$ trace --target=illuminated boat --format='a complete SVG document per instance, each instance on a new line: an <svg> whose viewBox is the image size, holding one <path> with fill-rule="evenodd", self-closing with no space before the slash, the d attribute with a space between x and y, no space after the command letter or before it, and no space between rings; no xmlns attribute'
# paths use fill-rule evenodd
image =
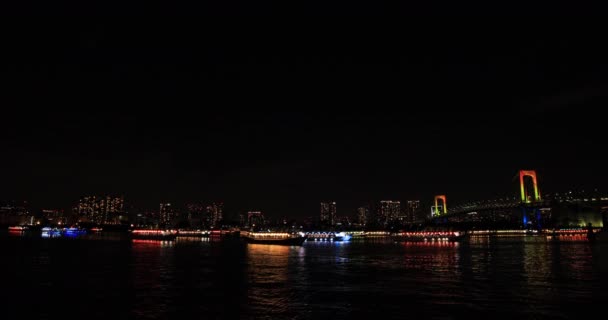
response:
<svg viewBox="0 0 608 320"><path fill-rule="evenodd" d="M466 235L462 232L442 231L423 231L419 232L404 232L396 233L393 237L394 241L417 242L423 241L432 242L442 242L460 241L464 239Z"/></svg>
<svg viewBox="0 0 608 320"><path fill-rule="evenodd" d="M210 231L206 230L178 230L177 235L177 237L209 237L210 235Z"/></svg>
<svg viewBox="0 0 608 320"><path fill-rule="evenodd" d="M72 237L76 237L81 235L85 235L87 233L86 229L72 227L70 228L64 228L61 233L62 233L63 236Z"/></svg>
<svg viewBox="0 0 608 320"><path fill-rule="evenodd" d="M135 229L131 231L131 235L133 239L152 240L174 240L178 234L176 230L152 229Z"/></svg>
<svg viewBox="0 0 608 320"><path fill-rule="evenodd" d="M9 232L21 232L25 231L29 229L27 226L11 226L8 228Z"/></svg>
<svg viewBox="0 0 608 320"><path fill-rule="evenodd" d="M61 237L61 230L57 228L55 228L45 227L41 229L41 237L44 238L54 238Z"/></svg>
<svg viewBox="0 0 608 320"><path fill-rule="evenodd" d="M294 234L283 232L245 232L241 231L240 236L243 238L249 243L269 244L284 245L302 245L306 238L303 234Z"/></svg>
<svg viewBox="0 0 608 320"><path fill-rule="evenodd" d="M335 233L333 232L312 232L306 234L307 236L307 240L310 241L322 241L320 242L327 241L332 242L349 241L352 237L344 232Z"/></svg>

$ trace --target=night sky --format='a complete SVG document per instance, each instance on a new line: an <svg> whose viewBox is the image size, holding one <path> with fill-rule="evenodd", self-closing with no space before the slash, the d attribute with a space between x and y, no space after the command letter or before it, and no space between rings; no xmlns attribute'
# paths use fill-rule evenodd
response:
<svg viewBox="0 0 608 320"><path fill-rule="evenodd" d="M517 195L514 177L518 169L537 169L542 192L598 188L608 192L605 117L601 110L608 101L606 51L599 39L575 33L502 30L482 33L444 27L435 33L423 25L397 26L373 20L373 26L328 25L322 22L312 27L287 23L254 28L250 20L229 19L190 23L172 20L136 23L113 22L83 25L68 23L22 23L3 40L5 56L0 63L3 97L0 130L0 199L28 200L34 207L69 208L84 194L123 194L135 207L157 209L159 201L224 201L231 212L260 209L272 217L287 216L300 217L318 215L319 201L326 199L338 201L338 214L354 215L354 210L368 201L386 199L431 201L434 194L446 194L450 203Z"/></svg>

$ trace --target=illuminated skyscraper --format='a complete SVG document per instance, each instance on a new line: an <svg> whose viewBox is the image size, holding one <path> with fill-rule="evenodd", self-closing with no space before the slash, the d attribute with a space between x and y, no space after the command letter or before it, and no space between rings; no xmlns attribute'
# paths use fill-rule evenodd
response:
<svg viewBox="0 0 608 320"><path fill-rule="evenodd" d="M77 208L76 208L79 218L91 222L99 224L115 224L119 223L118 218L124 211L124 196L117 197L107 196L84 196L79 201Z"/></svg>
<svg viewBox="0 0 608 320"><path fill-rule="evenodd" d="M336 202L321 202L320 207L320 222L322 225L329 226L334 226L337 209L336 206Z"/></svg>
<svg viewBox="0 0 608 320"><path fill-rule="evenodd" d="M171 203L160 203L159 216L159 223L160 227L168 227L172 225L176 216L176 212L175 212L173 207L172 207Z"/></svg>
<svg viewBox="0 0 608 320"><path fill-rule="evenodd" d="M208 223L207 224L211 227L219 227L223 219L223 214L224 206L222 202L213 202L211 205L207 206L206 210L207 212L207 219Z"/></svg>
<svg viewBox="0 0 608 320"><path fill-rule="evenodd" d="M368 217L369 215L369 209L366 207L360 207L357 209L357 213L358 223L362 226L366 226Z"/></svg>
<svg viewBox="0 0 608 320"><path fill-rule="evenodd" d="M406 223L413 223L418 220L418 216L420 211L420 201L418 200L408 200L407 202L406 215Z"/></svg>
<svg viewBox="0 0 608 320"><path fill-rule="evenodd" d="M381 225L386 225L389 223L397 220L401 210L400 201L386 200L381 200L378 209L377 215L378 223Z"/></svg>

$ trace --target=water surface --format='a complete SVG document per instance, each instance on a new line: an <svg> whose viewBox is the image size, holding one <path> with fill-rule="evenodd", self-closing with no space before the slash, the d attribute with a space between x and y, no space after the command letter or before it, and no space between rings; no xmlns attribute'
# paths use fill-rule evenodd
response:
<svg viewBox="0 0 608 320"><path fill-rule="evenodd" d="M102 319L357 319L399 319L423 317L436 319L505 318L568 319L598 313L603 317L608 304L608 246L591 245L584 241L550 242L540 237L516 238L481 238L462 243L396 243L389 241L337 243L306 243L300 247L247 244L238 240L214 241L199 238L179 239L175 242L66 239L45 239L2 235L0 239L0 258L3 276L0 300L8 318L48 319L71 318Z"/></svg>

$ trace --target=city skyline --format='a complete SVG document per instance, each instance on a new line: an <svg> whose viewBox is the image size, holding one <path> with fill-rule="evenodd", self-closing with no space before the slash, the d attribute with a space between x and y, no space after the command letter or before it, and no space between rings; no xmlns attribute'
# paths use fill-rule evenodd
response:
<svg viewBox="0 0 608 320"><path fill-rule="evenodd" d="M35 206L68 208L80 196L94 194L125 194L135 207L155 208L160 200L181 203L200 200L223 201L234 209L262 208L268 216L287 214L302 218L318 210L318 201L329 198L340 203L340 209L352 214L365 201L410 198L424 200L446 193L452 202L508 196L517 192L517 171L530 168L538 172L542 192L561 192L571 189L608 189L608 173L600 153L606 146L603 118L597 115L608 99L603 48L583 37L498 37L479 39L443 34L430 40L418 37L396 42L403 35L384 29L346 34L321 31L309 37L297 30L277 38L278 34L226 30L226 37L216 35L198 43L200 29L150 30L142 35L116 25L103 24L77 31L59 26L25 30L28 42L19 41L8 54L4 85L7 109L0 130L3 156L0 160L0 199L25 199ZM42 45L50 57L38 56Z"/></svg>
<svg viewBox="0 0 608 320"><path fill-rule="evenodd" d="M312 218L313 222L324 228L331 228L344 225L344 221L350 221L347 225L354 223L360 226L371 226L381 228L391 227L395 222L400 225L416 225L437 217L445 216L446 195L435 195L435 202L410 199L404 201L403 208L400 200L385 200L361 201L363 206L357 208L355 212L345 212L337 211L337 201L322 201L320 213L315 217L314 212L304 217L300 217L281 214L265 217L261 210L242 209L226 211L223 202L213 201L200 201L185 203L176 203L160 202L160 209L152 210L131 206L123 195L118 196L100 195L82 196L77 204L70 209L42 207L32 207L25 201L0 201L0 216L2 221L12 216L22 223L47 220L71 224L98 225L114 225L121 224L149 225L150 220L162 227L182 225L186 227L218 227L222 225L251 225L252 217L256 220L255 226L262 226L271 221L291 221L305 224ZM608 200L608 194L600 190L577 190L542 194L542 201L540 192L535 200L526 200L513 196L489 199L470 199L466 202L452 203L447 211L451 215L464 212L463 210L471 211L471 206L482 208L488 205L501 207L534 202L543 203L580 203L585 209L587 204ZM522 193L529 189L537 186L532 183L524 183L520 181ZM528 170L521 170L525 173L535 172ZM437 199L442 200L437 207Z"/></svg>
<svg viewBox="0 0 608 320"><path fill-rule="evenodd" d="M137 206L129 201L125 201L125 194L109 193L102 194L81 196L80 199L65 207L60 207L41 204L32 205L30 199L0 199L4 201L8 201L28 203L29 208L35 210L59 210L63 212L69 212L85 218L84 222L92 222L99 223L107 220L110 214L114 214L113 219L118 222L118 213L130 211L140 213L149 211L161 213L165 203L160 202L162 209L158 210L158 201L149 206ZM345 204L346 209L336 212L336 201L321 202L322 212L325 204L327 218L320 218L330 225L336 224L333 220L341 216L346 216L356 220L358 219L362 205L367 208L383 208L379 211L388 210L392 213L380 215L395 217L399 215L408 216L412 219L414 211L418 210L420 206L429 207L435 212L436 198L444 195L436 195L432 197L424 197L420 199L404 196L395 198L396 200L389 200L385 198L371 199L341 199L340 203ZM215 206L220 206L219 212L210 214L213 218L210 224L214 225L221 219L224 205L222 201L197 199L199 200L187 200L182 202L166 203L173 208L188 214L195 211L191 206L196 205L201 207L196 210L204 210L208 213L216 211ZM461 199L457 204L474 201L480 201L500 199L517 199L523 191L521 181L514 178L513 186L518 189L510 194L497 195L486 199L478 198ZM237 219L239 214L243 212L251 211L251 207L246 207L238 202L228 204L230 219ZM285 212L293 212L289 206L280 211L275 211L263 208L266 213L270 213L270 217L275 218L286 217ZM585 189L570 189L545 192L534 191L547 195L566 194L573 190L577 193L585 192ZM316 214L313 210L299 215L291 215L289 218L304 219ZM391 205L392 201L396 203L398 208L394 210L382 207L386 204ZM605 192L597 188L587 188L587 193ZM306 199L301 205L310 207L314 200ZM416 203L414 210L410 209L411 203ZM439 208L443 211L443 202L440 202ZM404 208L400 207L403 200ZM537 186L530 184L530 188ZM103 203L107 201L107 208ZM116 208L113 207L116 200ZM125 205L129 205L129 210Z"/></svg>

